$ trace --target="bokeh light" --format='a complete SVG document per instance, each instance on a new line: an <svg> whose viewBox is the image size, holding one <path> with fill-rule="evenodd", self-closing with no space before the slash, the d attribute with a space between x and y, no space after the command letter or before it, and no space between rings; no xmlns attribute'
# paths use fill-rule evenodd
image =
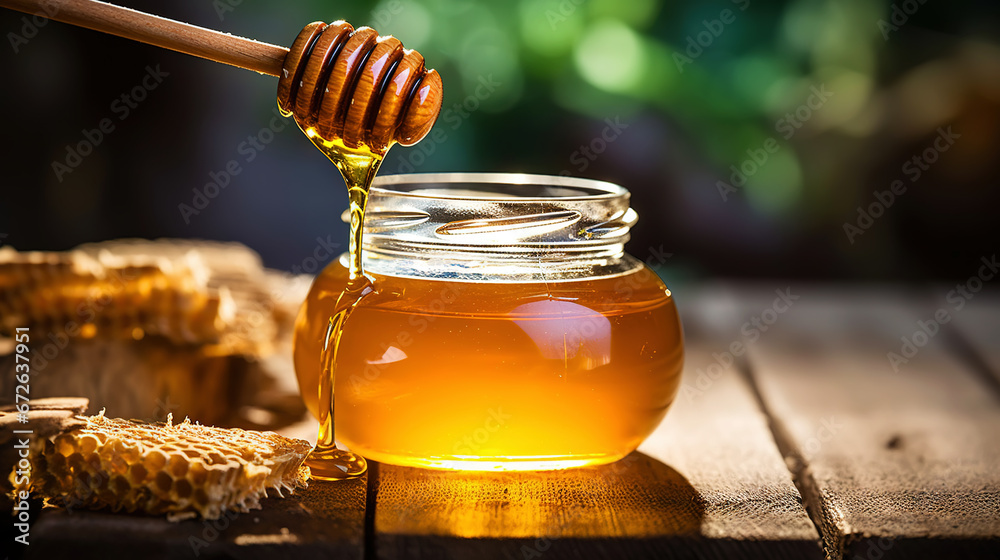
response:
<svg viewBox="0 0 1000 560"><path fill-rule="evenodd" d="M986 240L1000 236L995 219L1000 142L1000 4L981 0L960 5L924 2L903 22L893 23L891 0L724 0L714 3L681 3L658 0L383 0L333 4L319 0L283 4L240 2L220 16L212 3L168 3L134 0L134 8L278 44L287 44L306 21L342 19L372 26L419 50L445 80L445 108L432 140L390 152L381 172L510 171L576 175L617 181L630 189L643 219L634 230L633 252L665 243L679 255L669 264L692 276L717 274L882 279L896 276L938 278L963 274L962 264L984 252ZM11 142L2 154L11 204L0 204L0 233L19 232L6 241L20 248L60 249L86 241L131 235L197 237L243 241L262 253L268 265L288 269L319 235L346 236L336 218L344 205L337 176L292 126L280 134L197 220L185 224L176 207L237 153L235 147L273 118L274 82L252 74L56 23L20 47L0 53L5 68L18 84L0 92L9 108ZM172 77L70 175L57 180L50 167L82 133L109 114L109 104L151 65L161 64ZM919 176L887 215L852 246L841 229L872 196L895 180L909 180L902 166L949 126L962 135L960 143ZM724 198L718 186L770 139L775 148L743 186ZM629 125L593 159L580 153L615 120ZM23 23L15 12L0 11L0 28L17 33ZM11 208L37 208L35 220ZM831 92L821 102L815 91Z"/></svg>

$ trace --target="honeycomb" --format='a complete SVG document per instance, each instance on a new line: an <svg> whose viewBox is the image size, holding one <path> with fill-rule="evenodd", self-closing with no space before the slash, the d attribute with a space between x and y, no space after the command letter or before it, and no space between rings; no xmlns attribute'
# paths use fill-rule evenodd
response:
<svg viewBox="0 0 1000 560"><path fill-rule="evenodd" d="M68 507L159 514L196 513L207 519L217 519L227 510L249 511L260 507L259 501L272 489L280 496L306 485L310 470L302 464L311 447L307 441L286 438L272 432L257 432L211 427L185 421L175 425L169 415L166 423L147 424L105 417L103 411L95 416L77 416L87 424L50 438L40 438L31 444L31 492L51 503Z"/></svg>
<svg viewBox="0 0 1000 560"><path fill-rule="evenodd" d="M265 269L254 251L237 244L174 240L118 240L84 245L67 252L20 252L8 247L0 248L0 335L9 335L15 327L31 326L86 339L98 336L130 340L156 334L176 344L212 345L205 350L216 355L238 354L263 355L269 353L284 324L292 323L294 310L286 309L302 299L281 292L282 280Z"/></svg>
<svg viewBox="0 0 1000 560"><path fill-rule="evenodd" d="M147 240L125 239L82 245L69 252L19 252L9 247L0 247L0 394L13 394L16 364L12 352L15 327L31 327L33 370L46 373L32 381L32 397L80 396L90 398L97 408L106 408L111 416L162 421L168 411L203 423L269 430L296 421L304 411L289 360L295 316L312 280L264 268L258 254L241 244L185 240Z"/></svg>
<svg viewBox="0 0 1000 560"><path fill-rule="evenodd" d="M150 334L161 335L180 343L215 341L225 327L227 311L233 307L225 292L208 293L193 263L173 263L166 259L117 257L107 252L94 257L79 251L63 253L19 252L4 247L0 252L0 328L9 333L15 326L53 327L53 331L62 331L70 321L79 326L82 338L91 338L99 333L122 337Z"/></svg>

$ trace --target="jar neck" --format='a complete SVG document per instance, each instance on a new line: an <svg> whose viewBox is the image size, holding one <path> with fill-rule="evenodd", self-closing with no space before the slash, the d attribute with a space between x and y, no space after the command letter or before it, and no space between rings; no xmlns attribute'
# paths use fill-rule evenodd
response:
<svg viewBox="0 0 1000 560"><path fill-rule="evenodd" d="M381 177L373 185L364 222L364 268L372 274L456 280L510 282L570 280L622 274L640 265L625 254L624 246L638 215L629 206L629 193L617 185L584 179L514 174L425 174Z"/></svg>

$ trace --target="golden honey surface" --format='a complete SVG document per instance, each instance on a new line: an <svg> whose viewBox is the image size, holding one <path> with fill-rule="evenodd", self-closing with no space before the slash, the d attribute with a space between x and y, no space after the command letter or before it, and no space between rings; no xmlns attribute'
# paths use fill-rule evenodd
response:
<svg viewBox="0 0 1000 560"><path fill-rule="evenodd" d="M518 470L559 468L611 462L630 452L656 428L677 393L683 357L682 336L676 309L667 289L652 271L643 267L624 275L578 281L515 283L473 283L374 275L371 290L351 311L337 345L335 361L336 439L367 458L400 465L481 470ZM296 369L305 403L316 413L320 359L327 326L314 318L328 317L348 282L348 270L336 261L317 278L297 320L295 344Z"/></svg>

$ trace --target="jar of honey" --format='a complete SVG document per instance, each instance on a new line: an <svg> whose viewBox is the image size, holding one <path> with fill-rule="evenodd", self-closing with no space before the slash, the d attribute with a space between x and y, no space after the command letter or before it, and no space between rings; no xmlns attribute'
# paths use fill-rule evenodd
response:
<svg viewBox="0 0 1000 560"><path fill-rule="evenodd" d="M432 468L483 470L539 470L608 463L629 454L657 427L678 392L683 359L682 329L671 293L651 269L623 251L637 215L629 206L630 193L617 185L584 179L513 174L424 174L385 176L374 181L363 226L363 266L372 284L345 320L332 373L337 440L364 457L385 463ZM294 360L302 395L313 414L317 414L318 382L329 318L348 281L347 259L342 258L328 265L316 279L296 321Z"/></svg>

